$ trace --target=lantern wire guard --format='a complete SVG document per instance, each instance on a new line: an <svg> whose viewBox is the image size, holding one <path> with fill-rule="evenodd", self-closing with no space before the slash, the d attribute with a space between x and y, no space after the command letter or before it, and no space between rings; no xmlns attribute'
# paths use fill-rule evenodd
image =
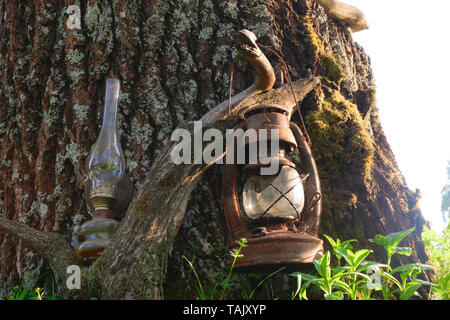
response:
<svg viewBox="0 0 450 320"><path fill-rule="evenodd" d="M268 183L266 190L270 189L272 200L267 208L259 215L252 219L248 216L245 201L238 196L238 184L242 177L251 175L261 169L264 165L260 163L255 164L237 165L236 161L224 164L223 181L223 203L229 235L228 239L230 248L235 248L238 241L242 238L247 238L247 246L243 248L241 252L244 257L236 260L235 268L239 271L263 272L277 270L281 267L285 267L287 271L294 270L306 270L310 268L314 260L322 256L323 252L323 241L317 237L322 207L320 183L316 165L306 138L298 126L289 120L288 111L279 106L273 105L258 105L248 110L244 115L245 120L234 129L255 129L259 140L259 130L278 129L280 147L278 176L275 181L284 173L297 169L302 176L293 174L297 182L291 184L284 190L272 182ZM272 215L268 213L281 201L286 202L278 208L293 208L290 213L277 212ZM296 168L295 164L287 158L297 148L300 156L300 167ZM297 188L304 194L303 203L297 199L297 204L293 203L294 196L292 191ZM250 138L247 142L247 147L252 142ZM256 199L262 199L262 193Z"/></svg>

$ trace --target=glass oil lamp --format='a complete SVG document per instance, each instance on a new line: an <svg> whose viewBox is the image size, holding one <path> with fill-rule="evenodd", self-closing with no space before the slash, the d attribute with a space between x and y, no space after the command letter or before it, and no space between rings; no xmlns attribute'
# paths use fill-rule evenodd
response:
<svg viewBox="0 0 450 320"><path fill-rule="evenodd" d="M242 238L246 238L248 244L242 250L244 257L236 260L236 270L256 272L261 271L274 271L284 266L288 270L308 270L314 261L323 254L323 241L317 237L321 211L321 198L320 183L315 162L310 149L299 127L290 120L289 112L282 107L275 105L258 105L248 110L244 115L245 120L235 128L256 130L256 138L246 140L247 156L252 148L248 147L253 143L261 143L262 138L268 144L272 138L270 134L260 135L261 130L277 130L278 134L272 139L278 139L279 150L270 154L271 160L276 160L277 167L271 175L262 174L262 168L269 166L268 161L242 164L225 163L223 175L223 202L228 231L228 241L230 249L235 248L237 242ZM296 149L301 159L299 168L290 159Z"/></svg>
<svg viewBox="0 0 450 320"><path fill-rule="evenodd" d="M125 176L126 164L122 149L119 142L116 129L117 123L117 118L118 102L120 87L120 83L118 79L111 78L106 81L106 91L102 125L100 133L96 141L92 147L87 160L88 192L87 196L90 206L93 210L92 219L84 223L81 227L78 236L81 241L76 251L76 257L88 264L95 260L114 237L115 232L118 228L119 222L114 219L115 215L113 211L118 201L118 186Z"/></svg>

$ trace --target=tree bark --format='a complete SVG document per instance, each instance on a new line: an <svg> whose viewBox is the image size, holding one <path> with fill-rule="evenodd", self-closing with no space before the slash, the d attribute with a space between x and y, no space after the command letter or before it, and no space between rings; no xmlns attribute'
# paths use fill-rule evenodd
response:
<svg viewBox="0 0 450 320"><path fill-rule="evenodd" d="M193 260L200 278L210 285L227 264L226 230L221 201L220 164L209 167L191 167L172 175L163 176L168 165L170 134L178 127L199 119L228 98L230 73L237 51L233 38L235 31L246 28L255 33L260 43L281 53L288 66L292 81L316 77L322 81L302 101L301 110L310 137L320 176L323 196L323 209L320 233L343 239L357 238L359 245L375 249L371 260L383 260L383 252L366 241L369 237L416 227L416 231L401 244L414 248L411 256L398 258L395 263L427 260L420 234L425 221L417 205L417 194L409 190L399 170L378 118L375 97L375 85L368 56L352 39L345 24L327 15L316 1L230 1L191 0L185 1L38 1L30 0L20 2L6 1L0 2L0 74L3 80L0 86L0 192L1 225L7 219L46 233L36 235L60 234L69 243L75 244L78 227L91 216L83 199L86 157L99 131L102 115L105 79L113 75L121 80L119 131L131 178L135 185L135 195L115 239L96 263L83 270L82 290L76 293L79 297L122 298L176 298L189 296L194 290L188 291L189 268L181 256ZM43 253L9 229L2 227L0 235L0 276L4 287L14 285L25 268L35 270ZM233 95L253 85L255 75L254 68L242 60L234 65ZM276 56L265 50L277 77L275 88L286 88L284 69ZM72 4L80 8L80 29L69 29L67 8ZM282 296L287 279L274 284ZM253 281L242 275L242 287ZM195 177L186 183L185 176ZM74 263L70 256L66 262Z"/></svg>

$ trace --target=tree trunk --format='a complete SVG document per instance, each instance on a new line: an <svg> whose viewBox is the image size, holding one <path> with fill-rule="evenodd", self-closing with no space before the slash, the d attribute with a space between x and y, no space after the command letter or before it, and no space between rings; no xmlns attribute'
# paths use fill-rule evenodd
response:
<svg viewBox="0 0 450 320"><path fill-rule="evenodd" d="M188 298L195 292L189 268L182 256L191 260L205 285L213 283L218 273L225 271L229 256L226 246L226 227L221 200L221 166L187 168L183 174L151 180L164 170L171 133L179 126L200 118L228 97L231 68L234 64L233 95L253 84L254 70L249 63L234 63L235 48L232 34L244 28L254 31L260 43L281 53L288 66L292 81L315 76L322 81L301 101L301 110L311 141L322 185L323 207L320 233L343 239L358 239L358 246L374 248L372 260L384 261L383 252L366 241L373 236L417 227L401 244L414 248L411 256L398 258L393 264L427 260L420 235L425 222L417 204L418 195L408 189L383 132L377 113L375 86L369 58L354 41L346 25L328 16L320 5L311 0L283 1L221 1L201 0L167 1L86 0L82 1L5 1L0 2L0 71L2 79L0 86L0 204L1 216L39 230L63 235L67 242L75 244L78 228L91 217L83 197L86 172L85 165L86 157L100 129L104 99L105 79L112 76L121 80L118 129L130 176L135 186L135 196L115 240L98 261L83 272L84 289L78 296L108 298ZM24 270L29 268L37 279L49 266L41 253L19 237L3 231L0 235L0 280L5 288L17 283ZM282 86L286 77L278 57L264 50L277 75L276 87ZM68 21L72 14L66 11L71 4L80 7L80 28L69 28ZM272 283L281 297L286 291L288 277L279 275ZM200 171L204 177L186 184L180 177L195 176ZM174 214L161 215L156 199ZM242 275L241 286L251 285L254 280ZM140 232L128 236L131 230Z"/></svg>

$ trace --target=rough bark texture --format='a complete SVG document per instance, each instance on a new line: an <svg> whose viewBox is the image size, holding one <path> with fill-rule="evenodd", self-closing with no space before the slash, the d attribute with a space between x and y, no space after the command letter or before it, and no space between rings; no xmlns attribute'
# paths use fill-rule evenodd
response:
<svg viewBox="0 0 450 320"><path fill-rule="evenodd" d="M316 76L323 82L304 99L301 106L321 178L323 201L321 232L342 239L358 238L360 246L372 247L366 240L378 233L385 234L416 226L416 231L401 244L413 247L413 254L393 263L427 260L419 235L425 222L417 205L417 195L409 190L399 170L378 118L375 97L375 85L368 56L352 39L345 26L329 17L316 2L305 0L216 1L204 0L164 1L89 0L77 1L0 1L0 149L0 210L3 217L43 231L60 233L72 244L79 226L90 217L83 196L86 157L101 125L105 78L115 76L121 79L119 133L137 195L151 194L151 188L146 189L145 178L172 132L184 120L196 120L228 97L229 75L236 51L232 42L233 33L243 28L254 31L260 43L280 51L289 67L292 80ZM141 254L140 265L129 267L126 256L114 257L115 247L85 274L91 292L105 298L169 298L189 297L195 290L188 290L189 268L182 256L192 259L201 279L207 284L213 283L218 273L226 268L229 255L225 247L226 231L221 202L221 167L213 166L206 173L186 202L187 208L182 221L162 221L149 233L126 237L122 232L113 245L128 248L130 255ZM46 269L41 257L23 242L4 232L0 234L0 280L4 288L16 283L26 267L37 276ZM255 73L249 64L235 65L233 92L238 93L252 84ZM132 251L141 246L132 243L133 237L152 241L151 237L158 229L170 236L149 252ZM81 7L81 30L67 28L67 7L73 4ZM128 276L130 288L114 288L114 280L110 273L120 275L121 268L135 272L119 278L122 283ZM280 276L272 283L278 296L286 293L287 277ZM277 73L279 86L283 73L277 58L266 52ZM174 177L172 194L158 194L163 203L176 196L175 189L181 185ZM140 221L128 215L122 230ZM241 286L252 286L252 279L242 275ZM383 260L383 253L376 247L372 259ZM146 208L146 214L157 214L158 207ZM118 258L122 264L104 264ZM129 210L136 216L140 210ZM132 207L139 204L136 197Z"/></svg>

